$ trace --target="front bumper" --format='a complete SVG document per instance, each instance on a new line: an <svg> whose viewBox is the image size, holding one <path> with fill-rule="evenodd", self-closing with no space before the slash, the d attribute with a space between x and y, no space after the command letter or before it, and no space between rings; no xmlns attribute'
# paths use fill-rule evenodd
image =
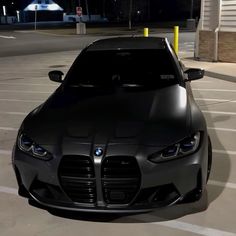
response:
<svg viewBox="0 0 236 236"><path fill-rule="evenodd" d="M77 202L68 192L63 186L61 177L58 171L60 167L62 156L69 155L74 155L78 152L74 149L74 153L64 153L54 157L51 161L46 161L38 160L24 153L16 147L13 152L13 164L16 174L19 186L19 194L34 200L38 203L48 208L53 208L73 211L96 212L125 213L136 213L149 211L153 209L171 205L180 201L194 191L201 192L205 186L206 181L208 150L207 136L203 135L200 147L194 154L182 158L156 164L147 160L148 153L153 153L153 148L147 147L140 148L136 145L117 144L107 148L105 156L131 156L136 160L139 170L140 176L137 188L128 202L119 203L119 201L108 201L105 197L104 185L102 185L103 179L101 167L103 162L103 159L93 161L95 171L94 182L96 189L96 197L95 201L90 203L86 202ZM114 198L120 199L121 192L113 191ZM84 145L83 150L85 155L87 146L86 148Z"/></svg>

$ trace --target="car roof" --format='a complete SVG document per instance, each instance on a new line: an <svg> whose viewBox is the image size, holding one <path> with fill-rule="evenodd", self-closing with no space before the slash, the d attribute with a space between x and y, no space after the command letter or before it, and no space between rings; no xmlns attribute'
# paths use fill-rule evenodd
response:
<svg viewBox="0 0 236 236"><path fill-rule="evenodd" d="M153 49L165 49L168 43L168 42L166 38L156 37L117 37L115 38L110 38L98 40L92 43L87 49L89 51L95 51L114 50L124 50Z"/></svg>

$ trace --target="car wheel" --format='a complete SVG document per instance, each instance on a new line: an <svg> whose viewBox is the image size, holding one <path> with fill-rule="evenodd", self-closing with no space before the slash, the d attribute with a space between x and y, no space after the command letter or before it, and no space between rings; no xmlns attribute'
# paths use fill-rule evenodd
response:
<svg viewBox="0 0 236 236"><path fill-rule="evenodd" d="M208 135L208 159L207 174L207 178L206 182L208 182L211 170L212 162L212 146L210 137Z"/></svg>

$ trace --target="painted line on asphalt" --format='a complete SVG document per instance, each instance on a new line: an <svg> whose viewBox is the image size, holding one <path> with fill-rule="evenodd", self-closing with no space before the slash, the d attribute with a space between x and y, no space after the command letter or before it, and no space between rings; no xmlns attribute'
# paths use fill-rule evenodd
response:
<svg viewBox="0 0 236 236"><path fill-rule="evenodd" d="M23 112L0 112L0 114L13 115L23 115L24 116L28 114L29 113Z"/></svg>
<svg viewBox="0 0 236 236"><path fill-rule="evenodd" d="M233 189L236 189L236 184L235 183L225 182L217 181L213 180L209 180L208 183L208 184L221 187L225 187Z"/></svg>
<svg viewBox="0 0 236 236"><path fill-rule="evenodd" d="M236 151L227 150L223 150L213 149L212 152L214 153L221 154L232 155L236 155Z"/></svg>
<svg viewBox="0 0 236 236"><path fill-rule="evenodd" d="M208 91L223 92L236 92L236 90L232 90L222 89L191 89L194 91Z"/></svg>
<svg viewBox="0 0 236 236"><path fill-rule="evenodd" d="M16 39L16 37L12 36L8 36L0 35L0 38L7 39Z"/></svg>
<svg viewBox="0 0 236 236"><path fill-rule="evenodd" d="M21 33L32 33L34 31L30 30L14 30L14 32Z"/></svg>
<svg viewBox="0 0 236 236"><path fill-rule="evenodd" d="M59 34L47 32L39 31L31 31L36 34L47 35L59 37L74 37L77 35L69 34Z"/></svg>
<svg viewBox="0 0 236 236"><path fill-rule="evenodd" d="M236 129L220 128L216 127L207 127L208 130L212 130L221 131L232 132L236 132Z"/></svg>
<svg viewBox="0 0 236 236"><path fill-rule="evenodd" d="M0 90L0 92L4 92L8 93L12 92L17 93L31 93L36 94L34 93L43 94L49 94L53 93L53 91L49 92L48 90L48 92L44 91L46 92L40 91L28 91L14 90Z"/></svg>
<svg viewBox="0 0 236 236"><path fill-rule="evenodd" d="M32 103L41 103L45 101L43 100L31 100L17 99L0 99L0 101L15 102L24 102L29 103L27 102Z"/></svg>
<svg viewBox="0 0 236 236"><path fill-rule="evenodd" d="M59 85L54 84L56 85L50 84L45 84L31 83L0 83L0 85L11 85L16 86L14 85L19 86L19 85L26 86L32 86L30 85L35 86L39 86L54 87L58 87Z"/></svg>
<svg viewBox="0 0 236 236"><path fill-rule="evenodd" d="M18 190L15 188L6 187L4 186L0 186L0 191L1 193L5 193L9 194L18 195Z"/></svg>
<svg viewBox="0 0 236 236"><path fill-rule="evenodd" d="M190 45L188 44L194 45L196 43L194 42L185 42L181 44L187 45L185 44Z"/></svg>
<svg viewBox="0 0 236 236"><path fill-rule="evenodd" d="M236 112L228 112L216 111L202 110L203 113L216 114L232 115L236 115Z"/></svg>
<svg viewBox="0 0 236 236"><path fill-rule="evenodd" d="M10 150L1 150L0 148L0 154L3 155L11 155L12 153L12 151Z"/></svg>
<svg viewBox="0 0 236 236"><path fill-rule="evenodd" d="M163 226L169 228L176 229L182 231L188 232L190 233L194 233L198 235L209 236L236 236L236 234L231 232L221 230L213 228L205 227L193 224L175 220L171 220L165 221L165 219L161 219L161 220L164 220L160 222L160 217L157 217L150 214L147 214L143 215L138 215L129 217L129 218L141 221L141 223L148 223L152 225L156 225Z"/></svg>
<svg viewBox="0 0 236 236"><path fill-rule="evenodd" d="M205 80L207 81L202 80L198 81L197 80L195 81L191 81L195 84L200 83L212 83L214 81L209 81Z"/></svg>
<svg viewBox="0 0 236 236"><path fill-rule="evenodd" d="M18 128L4 127L0 127L0 130L5 131L18 131Z"/></svg>
<svg viewBox="0 0 236 236"><path fill-rule="evenodd" d="M236 100L221 99L217 99L205 98L193 98L197 101L206 101L219 102L223 102L236 103Z"/></svg>

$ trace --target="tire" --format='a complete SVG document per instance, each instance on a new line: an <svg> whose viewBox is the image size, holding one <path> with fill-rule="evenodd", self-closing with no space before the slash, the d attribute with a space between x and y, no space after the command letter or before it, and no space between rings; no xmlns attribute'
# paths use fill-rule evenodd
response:
<svg viewBox="0 0 236 236"><path fill-rule="evenodd" d="M208 182L210 175L212 163L212 146L210 137L208 135L208 159L207 174L207 178L206 183Z"/></svg>

